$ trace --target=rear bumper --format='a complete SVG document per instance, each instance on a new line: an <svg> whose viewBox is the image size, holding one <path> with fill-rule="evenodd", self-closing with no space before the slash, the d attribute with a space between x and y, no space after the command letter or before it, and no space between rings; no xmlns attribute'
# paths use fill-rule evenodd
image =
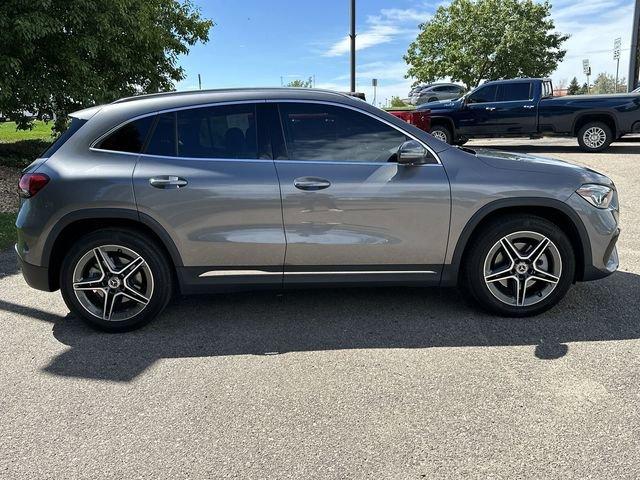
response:
<svg viewBox="0 0 640 480"><path fill-rule="evenodd" d="M33 265L25 261L20 255L16 245L16 255L24 278L28 285L32 288L48 292L52 291L49 275L49 269L45 267Z"/></svg>

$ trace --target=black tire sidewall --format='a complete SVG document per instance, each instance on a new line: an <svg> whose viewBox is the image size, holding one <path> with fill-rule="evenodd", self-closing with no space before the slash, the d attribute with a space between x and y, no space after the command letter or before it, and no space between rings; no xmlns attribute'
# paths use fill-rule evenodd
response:
<svg viewBox="0 0 640 480"><path fill-rule="evenodd" d="M583 151L590 152L594 153L601 152L608 148L613 141L613 133L610 127L604 123L600 122L589 122L580 128L578 132L577 139L580 147ZM601 147L597 148L592 148L587 146L584 142L583 138L585 131L592 127L597 127L601 128L605 131L606 137L606 141Z"/></svg>
<svg viewBox="0 0 640 480"><path fill-rule="evenodd" d="M71 248L66 255L60 271L60 283L62 296L70 311L92 326L101 330L111 332L120 332L138 328L152 320L161 313L170 299L172 290L172 277L166 257L150 238L140 233L126 230L112 229L106 229L94 232L79 239ZM120 245L131 249L143 257L152 273L154 281L154 287L150 302L139 314L125 321L107 321L98 318L87 312L77 299L73 290L73 271L78 261L90 250L98 246L112 244Z"/></svg>
<svg viewBox="0 0 640 480"><path fill-rule="evenodd" d="M501 316L514 317L523 317L536 315L545 311L557 304L565 295L573 282L576 268L574 250L566 234L556 225L545 219L538 217L531 216L527 217L508 217L490 225L475 238L475 243L465 260L463 279L465 288L476 302L486 310ZM551 294L541 301L533 305L525 307L517 307L505 304L492 295L484 280L484 264L486 257L490 250L502 237L518 231L530 231L542 234L551 240L557 246L562 262L562 271L559 283Z"/></svg>
<svg viewBox="0 0 640 480"><path fill-rule="evenodd" d="M447 139L445 143L452 144L453 139L453 136L451 131L448 127L441 125L437 125L430 129L432 134L435 131L441 131L445 133Z"/></svg>

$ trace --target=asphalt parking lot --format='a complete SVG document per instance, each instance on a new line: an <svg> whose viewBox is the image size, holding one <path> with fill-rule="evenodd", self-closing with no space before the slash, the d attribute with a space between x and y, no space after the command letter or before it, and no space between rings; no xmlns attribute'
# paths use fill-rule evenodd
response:
<svg viewBox="0 0 640 480"><path fill-rule="evenodd" d="M70 315L58 294L29 290L18 271L11 252L0 253L0 479L56 478L398 478L640 478L640 158L640 140L616 143L603 155L580 154L574 140L537 140L474 141L469 144L561 158L605 172L616 181L621 199L620 272L604 280L575 286L559 307L535 319L509 320L482 314L467 306L461 293L454 290L392 289L328 290L193 297L172 304L158 321L139 331L121 335L98 334Z"/></svg>

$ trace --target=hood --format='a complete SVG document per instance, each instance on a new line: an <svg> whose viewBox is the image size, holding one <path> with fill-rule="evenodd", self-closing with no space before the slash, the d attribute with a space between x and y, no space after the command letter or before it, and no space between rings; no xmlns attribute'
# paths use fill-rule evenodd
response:
<svg viewBox="0 0 640 480"><path fill-rule="evenodd" d="M518 171L526 171L544 174L573 176L579 181L583 183L594 183L612 186L614 184L607 176L589 168L577 165L561 160L551 158L535 156L523 153L499 151L487 149L477 149L473 151L479 160L494 168Z"/></svg>
<svg viewBox="0 0 640 480"><path fill-rule="evenodd" d="M451 110L458 110L462 102L462 98L454 99L442 100L431 102L425 103L417 106L416 110L424 110L428 109L432 111Z"/></svg>

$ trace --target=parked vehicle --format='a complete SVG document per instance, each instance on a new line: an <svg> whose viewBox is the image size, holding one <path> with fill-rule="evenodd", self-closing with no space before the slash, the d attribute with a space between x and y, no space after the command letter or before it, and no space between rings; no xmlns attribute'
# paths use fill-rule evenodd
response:
<svg viewBox="0 0 640 480"><path fill-rule="evenodd" d="M419 105L440 100L444 100L460 98L465 92L464 87L456 84L448 84L444 83L442 84L433 84L425 86L412 93L410 91L409 99L413 105Z"/></svg>
<svg viewBox="0 0 640 480"><path fill-rule="evenodd" d="M430 111L425 109L419 111L415 110L389 109L384 109L389 113L401 119L410 124L414 125L422 130L426 132L430 132L431 128L430 115Z"/></svg>
<svg viewBox="0 0 640 480"><path fill-rule="evenodd" d="M450 144L462 144L471 138L504 137L526 137L539 138L546 135L576 136L581 149L588 152L599 152L604 150L615 140L628 133L640 133L640 95L636 93L603 95L588 95L553 97L552 82L547 79L519 79L488 82L456 101L431 103L418 107L431 110L432 127L431 134Z"/></svg>
<svg viewBox="0 0 640 480"><path fill-rule="evenodd" d="M490 151L478 152L454 148L396 117L348 95L319 90L294 88L229 90L158 94L130 98L73 113L69 130L25 170L20 180L21 207L17 218L18 238L16 249L27 284L47 292L59 289L71 312L96 327L114 332L138 327L161 313L175 289L185 294L260 288L366 285L460 286L481 306L502 316L536 315L558 303L573 282L600 278L617 270L618 202L615 186L605 175L559 161Z"/></svg>

